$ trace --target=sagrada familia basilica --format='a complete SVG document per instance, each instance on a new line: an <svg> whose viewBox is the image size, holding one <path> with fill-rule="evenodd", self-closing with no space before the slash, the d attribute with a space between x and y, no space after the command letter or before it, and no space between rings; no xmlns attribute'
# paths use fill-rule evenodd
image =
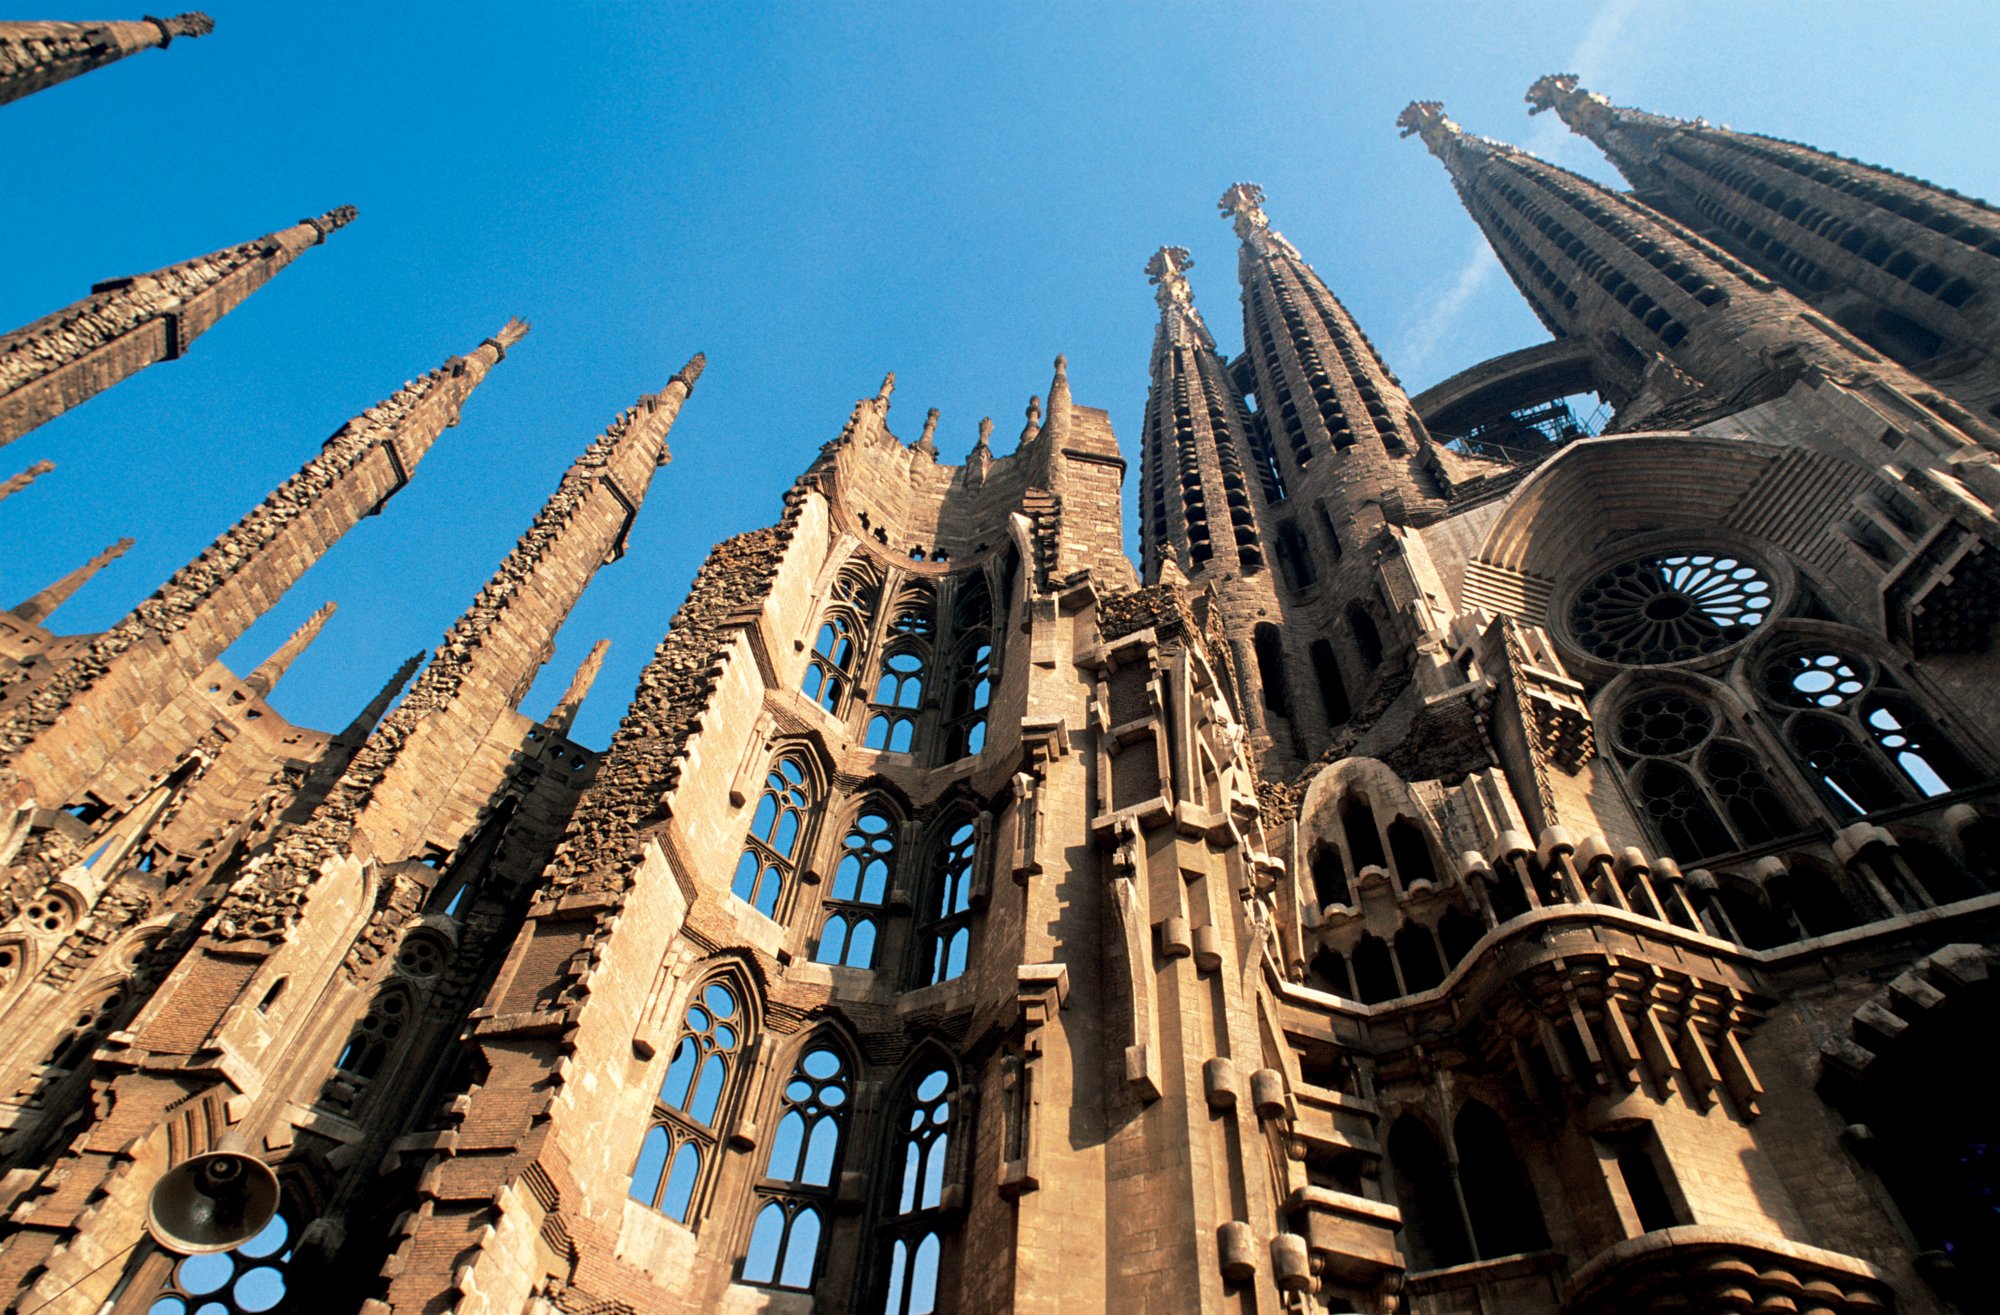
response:
<svg viewBox="0 0 2000 1315"><path fill-rule="evenodd" d="M1978 1058L1996 1028L2000 751L2000 212L1948 190L1808 146L1627 108L1558 75L1527 95L1602 150L1631 186L1611 190L1413 104L1403 114L1552 336L1411 396L1247 182L1228 188L1246 350L1226 358L1197 310L1186 252L1164 247L1146 267L1160 311L1139 451L1140 567L1123 550L1124 449L1057 362L1011 451L981 438L961 466L891 431L891 382L856 405L758 529L712 550L602 753L569 738L594 661L541 721L516 709L571 607L641 514L702 357L608 420L427 660L398 671L344 729L292 726L267 699L324 614L244 676L218 657L342 535L408 483L526 328L512 322L371 406L117 624L91 635L49 625L98 560L0 615L0 1295L22 1315L758 1312L1354 1312L1420 1315L1985 1312L2000 1289L2000 1119ZM152 273L114 280L0 340L0 445L165 360L355 217L344 209ZM133 22L0 24L0 102L210 28L198 15ZM1565 401L1596 393L1608 424Z"/></svg>

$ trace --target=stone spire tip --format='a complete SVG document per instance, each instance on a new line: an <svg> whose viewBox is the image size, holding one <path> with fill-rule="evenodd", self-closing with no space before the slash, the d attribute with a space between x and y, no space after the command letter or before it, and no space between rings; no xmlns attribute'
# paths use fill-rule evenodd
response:
<svg viewBox="0 0 2000 1315"><path fill-rule="evenodd" d="M1148 261L1144 270L1151 284L1162 285L1181 277L1195 264L1190 253L1185 247L1162 245Z"/></svg>
<svg viewBox="0 0 2000 1315"><path fill-rule="evenodd" d="M210 34L214 30L215 22L208 14L198 11L193 11L167 18L148 16L143 20L154 25L161 33L163 47L177 37L196 38Z"/></svg>
<svg viewBox="0 0 2000 1315"><path fill-rule="evenodd" d="M1574 73L1558 73L1543 76L1530 86L1524 98L1532 115L1558 108L1560 101L1580 89L1580 78Z"/></svg>
<svg viewBox="0 0 2000 1315"><path fill-rule="evenodd" d="M896 380L895 372L891 370L886 373L875 399L885 404L889 402L895 388Z"/></svg>
<svg viewBox="0 0 2000 1315"><path fill-rule="evenodd" d="M994 428L994 422L990 416L981 418L978 429L978 439L975 445L975 451L986 449L990 450L989 441Z"/></svg>
<svg viewBox="0 0 2000 1315"><path fill-rule="evenodd" d="M697 352L673 377L682 383L690 393L694 385L705 369L706 361L705 353Z"/></svg>
<svg viewBox="0 0 2000 1315"><path fill-rule="evenodd" d="M1261 209L1266 195L1258 184L1247 182L1239 182L1230 186L1218 201L1218 209L1224 217L1243 218L1262 227L1268 224Z"/></svg>
<svg viewBox="0 0 2000 1315"><path fill-rule="evenodd" d="M318 240L323 242L330 233L348 225L358 217L358 209L352 205L343 205L334 208L319 216L306 218L301 223L310 225L318 231Z"/></svg>

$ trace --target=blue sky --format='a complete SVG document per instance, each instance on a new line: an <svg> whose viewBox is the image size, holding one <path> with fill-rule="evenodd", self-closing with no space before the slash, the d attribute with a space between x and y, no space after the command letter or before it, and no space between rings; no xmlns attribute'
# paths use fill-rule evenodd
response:
<svg viewBox="0 0 2000 1315"><path fill-rule="evenodd" d="M527 709L545 711L596 637L614 641L577 735L603 745L698 563L716 539L774 520L782 491L889 368L900 380L891 424L908 439L937 405L944 457L959 460L989 413L1004 451L1062 351L1079 401L1108 408L1134 466L1155 310L1140 268L1162 242L1193 251L1195 296L1227 351L1241 343L1233 239L1213 203L1231 181L1261 182L1272 217L1350 306L1411 389L1542 336L1421 145L1398 139L1391 122L1409 98L1439 98L1468 128L1532 147L1608 181L1601 159L1520 98L1535 76L1568 69L1620 102L1804 140L1991 199L2000 197L1990 126L2000 119L2000 28L1990 4L1662 3L891 6L302 4L213 2L217 31L0 108L11 151L0 229L14 257L0 286L0 325L20 325L82 295L95 280L169 264L349 202L362 218L286 272L192 348L0 451L0 476L49 456L60 469L0 507L0 605L9 605L125 533L139 543L54 618L70 633L107 626L286 476L350 415L520 314L535 326L383 515L356 528L228 657L245 671L327 598L342 608L274 697L294 721L343 725L405 655L431 647L524 527L567 463L617 411L702 349L710 361L623 560L602 572L565 629ZM115 4L41 4L43 18L103 17Z"/></svg>

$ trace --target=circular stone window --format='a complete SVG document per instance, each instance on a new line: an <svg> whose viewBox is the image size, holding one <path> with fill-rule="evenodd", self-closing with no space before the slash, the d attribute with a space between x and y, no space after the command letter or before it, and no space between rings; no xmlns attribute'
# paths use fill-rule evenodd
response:
<svg viewBox="0 0 2000 1315"><path fill-rule="evenodd" d="M1660 552L1631 558L1600 573L1579 591L1569 611L1570 628L1577 643L1595 658L1626 664L1678 663L1714 653L1746 637L1771 612L1774 588L1762 570L1737 556L1703 552Z"/></svg>

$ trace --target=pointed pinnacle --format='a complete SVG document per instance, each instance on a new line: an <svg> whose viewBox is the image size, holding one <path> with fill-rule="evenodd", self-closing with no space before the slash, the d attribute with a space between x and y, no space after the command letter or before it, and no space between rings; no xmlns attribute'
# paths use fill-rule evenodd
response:
<svg viewBox="0 0 2000 1315"><path fill-rule="evenodd" d="M611 642L609 638L599 638L576 669L567 688L545 721L546 725L565 735L573 723L577 712L595 682Z"/></svg>
<svg viewBox="0 0 2000 1315"><path fill-rule="evenodd" d="M328 601L318 609L274 652L245 678L244 685L258 694L268 696L292 664L318 636L326 623L336 611L336 602Z"/></svg>
<svg viewBox="0 0 2000 1315"><path fill-rule="evenodd" d="M1162 245L1147 262L1144 271L1151 283L1158 285L1179 278L1195 263L1185 247Z"/></svg>
<svg viewBox="0 0 2000 1315"><path fill-rule="evenodd" d="M162 33L162 46L168 45L176 36L196 38L210 34L214 29L214 20L204 12L192 11L168 18L147 17L144 21L154 24Z"/></svg>
<svg viewBox="0 0 2000 1315"><path fill-rule="evenodd" d="M697 352L673 377L684 385L687 391L691 393L694 385L705 369L706 361L705 353Z"/></svg>
<svg viewBox="0 0 2000 1315"><path fill-rule="evenodd" d="M319 216L302 219L300 223L310 225L318 231L318 242L323 242L328 235L354 221L358 216L358 209L351 205L343 205L330 210Z"/></svg>
<svg viewBox="0 0 2000 1315"><path fill-rule="evenodd" d="M1580 80L1576 74L1558 73L1543 76L1530 86L1524 98L1529 107L1530 116L1556 109L1561 99L1580 90Z"/></svg>
<svg viewBox="0 0 2000 1315"><path fill-rule="evenodd" d="M1067 364L1065 355L1059 353L1054 361L1055 382L1067 384Z"/></svg>
<svg viewBox="0 0 2000 1315"><path fill-rule="evenodd" d="M994 428L994 423L991 417L983 417L979 423L978 438L973 451L990 450L989 441Z"/></svg>
<svg viewBox="0 0 2000 1315"><path fill-rule="evenodd" d="M939 408L929 408L921 436L914 446L917 451L929 453L934 457L936 453L935 434L940 416Z"/></svg>
<svg viewBox="0 0 2000 1315"><path fill-rule="evenodd" d="M888 403L895 388L896 378L893 370L886 373L875 399L886 404Z"/></svg>
<svg viewBox="0 0 2000 1315"><path fill-rule="evenodd" d="M51 461L45 459L35 463L25 470L0 482L0 501L26 488L38 478L54 470L56 465Z"/></svg>
<svg viewBox="0 0 2000 1315"><path fill-rule="evenodd" d="M1019 444L1025 444L1034 438L1039 430L1042 413L1041 399L1037 394L1030 398L1025 411L1025 425L1019 440Z"/></svg>
<svg viewBox="0 0 2000 1315"><path fill-rule="evenodd" d="M11 614L32 624L40 624L106 566L124 555L134 544L134 539L127 537L121 539L76 569L14 608Z"/></svg>
<svg viewBox="0 0 2000 1315"><path fill-rule="evenodd" d="M482 346L491 345L496 349L498 359L504 359L508 349L518 343L529 331L531 326L528 322L517 317L511 317L496 334L483 341Z"/></svg>

